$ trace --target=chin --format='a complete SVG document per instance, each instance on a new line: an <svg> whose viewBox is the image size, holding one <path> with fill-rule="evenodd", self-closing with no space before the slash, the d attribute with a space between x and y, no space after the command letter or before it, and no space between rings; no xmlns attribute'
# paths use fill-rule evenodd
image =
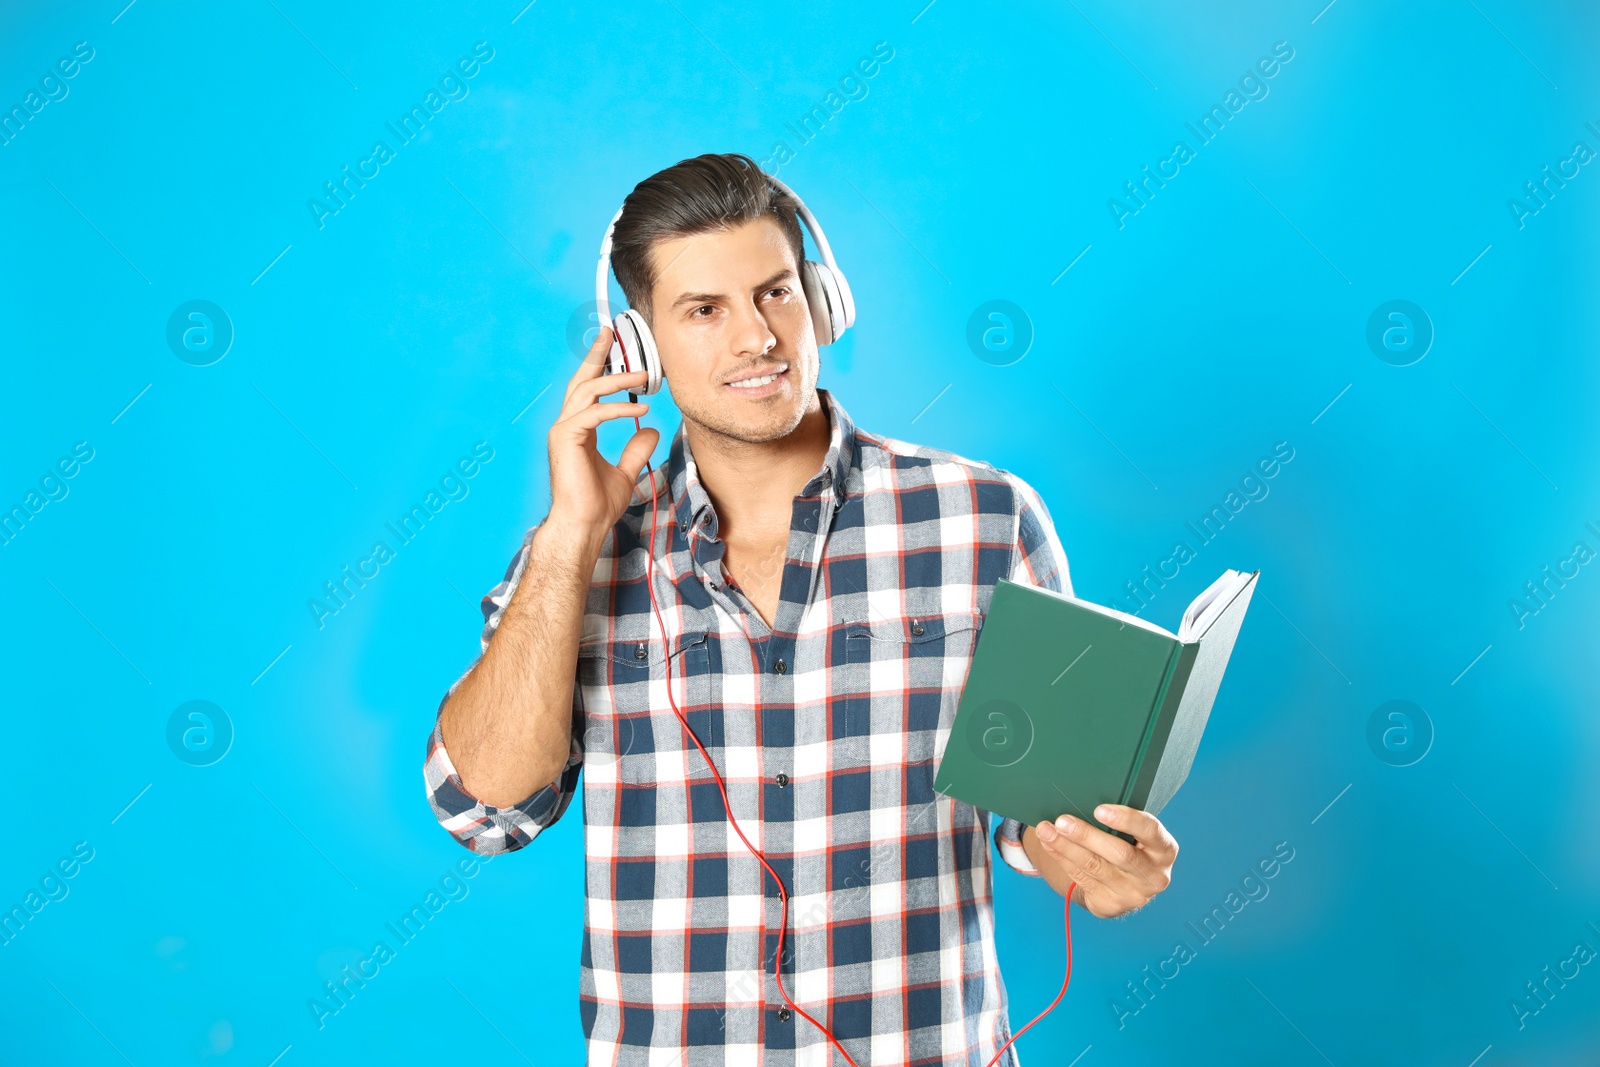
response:
<svg viewBox="0 0 1600 1067"><path fill-rule="evenodd" d="M809 391L803 394L775 398L764 403L738 400L728 404L720 395L693 412L680 408L686 415L706 428L720 435L748 443L765 443L787 437L798 426L805 412L810 395ZM738 408L750 409L741 412Z"/></svg>

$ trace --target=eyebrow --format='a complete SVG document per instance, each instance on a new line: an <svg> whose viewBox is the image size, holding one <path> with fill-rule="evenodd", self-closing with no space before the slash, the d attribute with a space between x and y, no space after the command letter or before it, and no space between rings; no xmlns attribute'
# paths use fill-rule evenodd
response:
<svg viewBox="0 0 1600 1067"><path fill-rule="evenodd" d="M706 293L686 293L677 298L670 306L669 310L674 311L683 306L691 304L696 305L715 302L726 298L722 294ZM766 280L754 287L752 291L759 291L773 286L784 279L795 279L795 272L789 268L784 268Z"/></svg>

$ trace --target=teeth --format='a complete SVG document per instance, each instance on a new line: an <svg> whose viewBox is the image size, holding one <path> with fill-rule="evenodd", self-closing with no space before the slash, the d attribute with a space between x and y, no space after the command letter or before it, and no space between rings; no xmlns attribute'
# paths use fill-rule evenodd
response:
<svg viewBox="0 0 1600 1067"><path fill-rule="evenodd" d="M757 388L773 382L781 375L782 371L763 376L729 383L732 388Z"/></svg>

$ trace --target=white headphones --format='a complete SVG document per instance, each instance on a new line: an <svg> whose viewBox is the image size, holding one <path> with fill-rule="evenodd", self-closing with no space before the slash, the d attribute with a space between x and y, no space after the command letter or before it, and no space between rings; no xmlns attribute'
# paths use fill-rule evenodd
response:
<svg viewBox="0 0 1600 1067"><path fill-rule="evenodd" d="M801 219L822 256L822 263L807 259L802 262L800 272L802 287L808 303L818 346L835 343L855 321L855 304L847 281L836 262L821 227L797 195L773 175L764 176L773 186L794 198ZM664 380L657 345L642 315L630 308L612 318L608 296L608 279L614 228L623 211L619 209L608 227L601 246L596 278L596 302L600 320L612 324L613 339L606 369L606 374L646 371L649 379L643 388L629 393L631 401L640 393L648 395L658 392Z"/></svg>

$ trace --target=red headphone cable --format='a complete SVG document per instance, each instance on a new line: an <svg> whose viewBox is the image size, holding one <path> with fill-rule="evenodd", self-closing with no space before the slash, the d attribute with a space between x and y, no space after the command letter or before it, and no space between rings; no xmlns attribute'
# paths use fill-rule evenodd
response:
<svg viewBox="0 0 1600 1067"><path fill-rule="evenodd" d="M777 885L781 903L780 926L773 973L781 996L792 1010L820 1029L834 1047L852 1067L860 1067L829 1029L794 1002L785 989L781 975L781 964L786 933L789 896L784 884L761 852L750 843L733 815L725 784L713 761L672 697L672 657L666 629L654 594L653 569L654 547L658 525L658 500L653 467L647 458L646 463L651 488L652 518L651 538L647 544L647 585L654 615L663 635L668 700L674 714L704 759L719 790L730 824L741 842ZM1067 954L1066 973L1060 992L1051 1004L1001 1046L986 1067L993 1067L1012 1043L1056 1007L1066 992L1071 975L1071 944L1070 921L1071 895L1077 884L1073 882L1066 893L1065 916ZM642 428L637 414L634 418L636 428Z"/></svg>

